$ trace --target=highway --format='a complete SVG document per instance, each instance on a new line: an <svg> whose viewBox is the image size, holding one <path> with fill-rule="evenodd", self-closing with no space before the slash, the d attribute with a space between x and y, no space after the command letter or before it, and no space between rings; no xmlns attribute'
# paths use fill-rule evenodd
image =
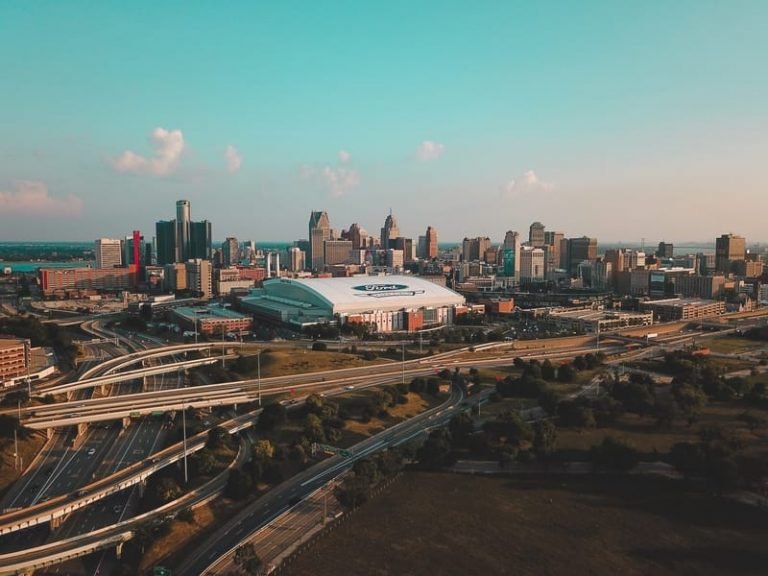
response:
<svg viewBox="0 0 768 576"><path fill-rule="evenodd" d="M397 446L425 433L426 430L444 425L456 412L464 398L461 388L454 386L449 399L441 405L381 432L357 444L348 450L349 457L333 456L305 470L280 484L246 507L234 518L213 533L209 539L198 547L175 572L181 576L207 574L212 564L230 552L242 541L288 509L291 503L302 499L348 469L358 460L392 446Z"/></svg>

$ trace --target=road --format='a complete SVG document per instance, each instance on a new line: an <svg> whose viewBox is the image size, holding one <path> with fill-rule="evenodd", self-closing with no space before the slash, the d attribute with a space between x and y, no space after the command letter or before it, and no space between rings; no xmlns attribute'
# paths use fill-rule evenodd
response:
<svg viewBox="0 0 768 576"><path fill-rule="evenodd" d="M238 515L216 531L203 543L175 570L175 574L195 576L205 573L208 567L219 558L227 554L243 540L243 534L251 534L266 525L289 508L291 503L302 499L351 467L356 461L381 450L404 443L432 428L444 425L456 412L464 398L463 392L455 386L449 399L443 404L360 442L349 450L349 457L333 456L288 479L243 509Z"/></svg>

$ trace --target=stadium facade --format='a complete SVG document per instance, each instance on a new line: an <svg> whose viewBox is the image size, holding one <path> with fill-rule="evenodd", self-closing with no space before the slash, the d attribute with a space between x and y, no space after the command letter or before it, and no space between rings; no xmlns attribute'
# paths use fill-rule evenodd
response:
<svg viewBox="0 0 768 576"><path fill-rule="evenodd" d="M241 299L242 309L253 314L257 317L299 329L305 326L324 323L356 323L374 326L377 332L413 331L452 324L456 316L467 311L464 297L444 287L419 277L398 275L384 276L360 276L339 278L275 279L264 281L263 288L253 290L248 296Z"/></svg>

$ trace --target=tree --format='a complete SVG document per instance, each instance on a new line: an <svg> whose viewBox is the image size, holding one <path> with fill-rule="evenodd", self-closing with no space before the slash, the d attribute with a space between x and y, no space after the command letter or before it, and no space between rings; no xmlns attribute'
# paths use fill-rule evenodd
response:
<svg viewBox="0 0 768 576"><path fill-rule="evenodd" d="M230 471L225 491L225 494L230 498L237 500L245 499L249 495L252 488L252 477L239 469L234 469Z"/></svg>
<svg viewBox="0 0 768 576"><path fill-rule="evenodd" d="M432 470L442 469L443 467L452 465L454 461L452 457L452 448L449 434L444 428L432 431L425 442L417 452L417 458L422 467Z"/></svg>
<svg viewBox="0 0 768 576"><path fill-rule="evenodd" d="M541 365L541 378L548 381L555 381L555 367L549 359L546 359Z"/></svg>
<svg viewBox="0 0 768 576"><path fill-rule="evenodd" d="M254 442L252 449L252 455L254 459L263 461L272 459L275 451L274 445L267 439L259 439Z"/></svg>
<svg viewBox="0 0 768 576"><path fill-rule="evenodd" d="M287 416L287 411L284 405L279 402L273 402L266 405L263 409L258 418L257 427L260 431L269 431L286 422Z"/></svg>
<svg viewBox="0 0 768 576"><path fill-rule="evenodd" d="M327 351L328 348L326 343L317 341L312 344L312 350L315 351Z"/></svg>
<svg viewBox="0 0 768 576"><path fill-rule="evenodd" d="M205 446L210 449L215 449L229 446L230 438L229 432L224 428L220 426L216 426L208 432L208 438Z"/></svg>
<svg viewBox="0 0 768 576"><path fill-rule="evenodd" d="M693 424L696 420L700 411L706 403L706 395L698 388L690 384L673 384L672 389L672 393L675 400L680 411L688 421L689 426Z"/></svg>
<svg viewBox="0 0 768 576"><path fill-rule="evenodd" d="M706 467L706 457L701 445L687 442L681 442L672 446L669 454L672 465L687 479L693 476L703 473Z"/></svg>
<svg viewBox="0 0 768 576"><path fill-rule="evenodd" d="M626 443L607 436L600 445L593 446L590 451L590 457L593 465L599 468L605 468L622 472L627 471L634 467L639 461L638 453L633 447Z"/></svg>
<svg viewBox="0 0 768 576"><path fill-rule="evenodd" d="M233 559L234 563L242 569L245 574L252 575L258 574L263 563L256 553L253 543L247 543L240 546L235 550L235 554Z"/></svg>
<svg viewBox="0 0 768 576"><path fill-rule="evenodd" d="M474 423L470 415L465 412L463 412L453 417L449 420L448 428L455 445L459 447L467 447L468 445L470 435L474 432Z"/></svg>
<svg viewBox="0 0 768 576"><path fill-rule="evenodd" d="M309 413L318 414L320 413L323 407L324 403L324 398L317 393L311 393L305 400L305 405L306 409Z"/></svg>
<svg viewBox="0 0 768 576"><path fill-rule="evenodd" d="M573 368L570 364L564 364L559 367L557 371L557 380L562 383L568 383L572 382L575 378L575 372Z"/></svg>
<svg viewBox="0 0 768 576"><path fill-rule="evenodd" d="M546 458L550 456L554 450L557 438L557 432L556 427L552 421L548 420L538 420L533 427L534 434L533 441L533 449L535 454L540 458Z"/></svg>
<svg viewBox="0 0 768 576"><path fill-rule="evenodd" d="M305 419L304 430L304 435L312 442L325 442L325 433L322 420L315 414L308 414Z"/></svg>

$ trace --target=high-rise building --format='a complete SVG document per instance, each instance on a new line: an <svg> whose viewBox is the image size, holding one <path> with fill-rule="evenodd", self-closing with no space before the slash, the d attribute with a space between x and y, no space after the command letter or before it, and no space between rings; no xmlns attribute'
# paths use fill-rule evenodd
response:
<svg viewBox="0 0 768 576"><path fill-rule="evenodd" d="M674 252L672 243L668 243L661 241L663 242L659 242L658 247L655 254L658 258L664 258L668 259L673 257L673 252Z"/></svg>
<svg viewBox="0 0 768 576"><path fill-rule="evenodd" d="M476 261L484 258L486 250L490 247L490 239L487 237L477 237L475 238L464 238L462 245L462 259L466 262Z"/></svg>
<svg viewBox="0 0 768 576"><path fill-rule="evenodd" d="M191 208L189 200L178 200L176 203L176 261L179 262L185 261L190 258L190 236Z"/></svg>
<svg viewBox="0 0 768 576"><path fill-rule="evenodd" d="M731 234L724 234L716 239L715 254L715 267L716 271L727 275L733 271L734 263L745 260L746 254L746 241L744 237Z"/></svg>
<svg viewBox="0 0 768 576"><path fill-rule="evenodd" d="M198 297L206 299L210 298L213 292L212 277L212 267L210 261L202 259L191 259L185 263L186 271L186 279L187 289L194 293Z"/></svg>
<svg viewBox="0 0 768 576"><path fill-rule="evenodd" d="M350 262L353 246L353 242L349 240L327 240L323 243L324 253L324 265L329 266L339 264L345 264Z"/></svg>
<svg viewBox="0 0 768 576"><path fill-rule="evenodd" d="M305 267L305 253L298 246L294 246L288 249L289 257L289 270L292 272L298 272L302 271Z"/></svg>
<svg viewBox="0 0 768 576"><path fill-rule="evenodd" d="M121 250L121 241L118 239L100 238L95 241L95 245L96 269L111 268L122 265Z"/></svg>
<svg viewBox="0 0 768 576"><path fill-rule="evenodd" d="M228 237L222 244L222 263L224 267L229 267L239 262L239 244L237 238L233 237Z"/></svg>
<svg viewBox="0 0 768 576"><path fill-rule="evenodd" d="M137 265L141 268L145 267L148 263L146 259L147 247L143 237L139 231L134 231L133 235L125 237L123 244L123 264L128 265Z"/></svg>
<svg viewBox="0 0 768 576"><path fill-rule="evenodd" d="M519 233L515 231L507 231L502 245L501 256L502 275L509 278L519 279L520 275L520 240Z"/></svg>
<svg viewBox="0 0 768 576"><path fill-rule="evenodd" d="M381 249L385 250L390 249L394 249L393 241L400 236L400 231L395 219L390 210L390 213L385 220L384 226L381 230Z"/></svg>
<svg viewBox="0 0 768 576"><path fill-rule="evenodd" d="M425 237L426 237L426 247L425 257L428 259L433 259L437 258L439 250L438 245L438 235L436 229L431 226L428 226Z"/></svg>
<svg viewBox="0 0 768 576"><path fill-rule="evenodd" d="M189 259L198 259L211 260L212 256L212 227L210 221L204 220L197 222L190 222L189 231L190 229L190 238L188 251L189 253Z"/></svg>
<svg viewBox="0 0 768 576"><path fill-rule="evenodd" d="M543 281L545 277L545 251L540 248L535 248L531 246L523 246L520 251L520 282L532 282Z"/></svg>
<svg viewBox="0 0 768 576"><path fill-rule="evenodd" d="M563 232L549 231L545 231L544 235L545 262L545 273L553 271L560 266L560 251L561 243L564 237Z"/></svg>
<svg viewBox="0 0 768 576"><path fill-rule="evenodd" d="M320 271L324 268L324 242L331 239L331 232L330 223L328 215L325 211L312 211L309 222L309 250L307 254L306 263L307 267L313 270Z"/></svg>
<svg viewBox="0 0 768 576"><path fill-rule="evenodd" d="M594 261L597 257L597 239L584 236L579 238L572 238L564 239L561 244L561 265L571 275L575 274L580 263L586 261Z"/></svg>
<svg viewBox="0 0 768 576"><path fill-rule="evenodd" d="M172 263L176 261L176 229L175 220L169 221L160 221L156 222L156 258L158 266L164 266Z"/></svg>
<svg viewBox="0 0 768 576"><path fill-rule="evenodd" d="M529 230L529 245L535 248L543 248L545 245L545 226L540 222L536 221L531 224Z"/></svg>

